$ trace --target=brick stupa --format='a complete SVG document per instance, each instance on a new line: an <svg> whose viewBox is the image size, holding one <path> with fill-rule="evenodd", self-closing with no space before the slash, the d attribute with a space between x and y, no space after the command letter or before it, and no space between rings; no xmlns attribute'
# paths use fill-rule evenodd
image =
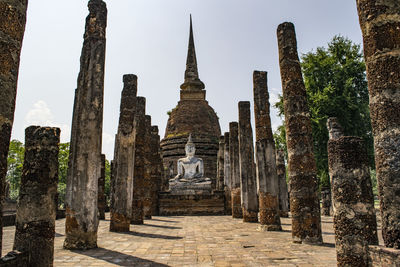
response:
<svg viewBox="0 0 400 267"><path fill-rule="evenodd" d="M213 108L208 103L205 98L206 94L204 83L199 79L192 27L192 20L190 17L190 33L185 75L184 82L180 87L180 100L177 105L170 113L165 133L165 138L161 141L161 145L165 174L162 191L168 191L168 179L173 178L177 173L177 160L185 156L185 147L189 134L191 134L196 147L196 156L203 159L204 163L204 176L212 179L214 189L217 175L217 156L219 145L220 127L218 118Z"/></svg>

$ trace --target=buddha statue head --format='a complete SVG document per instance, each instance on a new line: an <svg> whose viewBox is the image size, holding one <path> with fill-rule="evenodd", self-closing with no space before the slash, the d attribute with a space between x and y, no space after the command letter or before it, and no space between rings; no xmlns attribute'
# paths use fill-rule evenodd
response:
<svg viewBox="0 0 400 267"><path fill-rule="evenodd" d="M193 157L194 157L196 149L195 150L195 145L192 140L191 133L188 138L188 140L185 146L185 150L186 156L190 158Z"/></svg>

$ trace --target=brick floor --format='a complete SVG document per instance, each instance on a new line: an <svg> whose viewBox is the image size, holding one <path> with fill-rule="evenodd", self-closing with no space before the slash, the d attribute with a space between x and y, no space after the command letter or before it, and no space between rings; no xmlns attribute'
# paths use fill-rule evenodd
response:
<svg viewBox="0 0 400 267"><path fill-rule="evenodd" d="M131 233L112 233L108 231L109 225L109 220L100 221L98 241L99 248L86 251L70 251L62 249L62 244L64 240L64 229L65 219L57 220L55 244L54 266L211 266L336 266L336 257L332 224L332 217L322 217L324 239L325 243L321 246L302 245L291 243L290 219L282 218L283 232L261 232L257 231L258 224L244 223L239 219L233 219L229 216L180 216L160 217L156 216L151 220L146 220L144 225L131 225ZM5 227L3 241L3 255L12 249L13 238L15 227Z"/></svg>

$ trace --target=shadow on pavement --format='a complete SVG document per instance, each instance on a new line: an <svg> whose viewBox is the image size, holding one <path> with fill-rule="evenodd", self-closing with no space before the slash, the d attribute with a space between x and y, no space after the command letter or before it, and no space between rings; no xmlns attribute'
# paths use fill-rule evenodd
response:
<svg viewBox="0 0 400 267"><path fill-rule="evenodd" d="M144 226L155 227L159 228L170 229L182 229L182 227L169 226L159 225L145 223L145 224L142 225Z"/></svg>
<svg viewBox="0 0 400 267"><path fill-rule="evenodd" d="M72 252L101 260L120 266L141 266L146 267L144 266L159 267L168 267L168 265L163 264L148 260L129 255L114 251L103 248L98 248L84 251L76 250L71 250Z"/></svg>
<svg viewBox="0 0 400 267"><path fill-rule="evenodd" d="M154 221L166 222L171 223L179 223L179 221L173 221L161 219L152 218L151 220Z"/></svg>
<svg viewBox="0 0 400 267"><path fill-rule="evenodd" d="M157 234L143 233L132 231L128 231L130 232L122 232L118 234L126 234L140 237L151 238L161 239L174 240L178 240L183 238L184 237L174 236L170 236Z"/></svg>

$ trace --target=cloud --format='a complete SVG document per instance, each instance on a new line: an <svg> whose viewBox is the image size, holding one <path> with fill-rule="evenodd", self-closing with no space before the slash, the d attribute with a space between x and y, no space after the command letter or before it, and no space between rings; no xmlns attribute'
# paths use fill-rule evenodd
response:
<svg viewBox="0 0 400 267"><path fill-rule="evenodd" d="M114 148L114 135L109 134L105 132L103 132L103 140L102 149L102 153L105 154L107 159L110 160L113 158Z"/></svg>
<svg viewBox="0 0 400 267"><path fill-rule="evenodd" d="M44 126L57 127L61 129L61 135L60 139L61 143L70 142L70 134L71 130L70 125L60 123L56 121L55 117L45 101L39 100L33 104L33 106L27 113L25 117L25 127L32 125ZM114 147L114 135L108 134L110 133L103 132L103 152L107 157L108 159L112 159Z"/></svg>
<svg viewBox="0 0 400 267"><path fill-rule="evenodd" d="M273 105L274 107L275 103L279 102L279 95L283 93L282 92L281 90L276 88L272 88L271 90L270 88L270 103L272 107Z"/></svg>
<svg viewBox="0 0 400 267"><path fill-rule="evenodd" d="M57 127L61 129L61 142L70 142L70 126L66 124L58 123L54 121L54 116L50 109L45 101L40 100L34 103L32 108L28 112L25 117L25 127L32 125L44 126Z"/></svg>
<svg viewBox="0 0 400 267"><path fill-rule="evenodd" d="M40 125L47 126L51 125L54 118L54 117L51 111L48 107L46 102L42 100L40 100L35 103L34 104L32 109L28 111L27 115L25 116L25 120L28 125Z"/></svg>

